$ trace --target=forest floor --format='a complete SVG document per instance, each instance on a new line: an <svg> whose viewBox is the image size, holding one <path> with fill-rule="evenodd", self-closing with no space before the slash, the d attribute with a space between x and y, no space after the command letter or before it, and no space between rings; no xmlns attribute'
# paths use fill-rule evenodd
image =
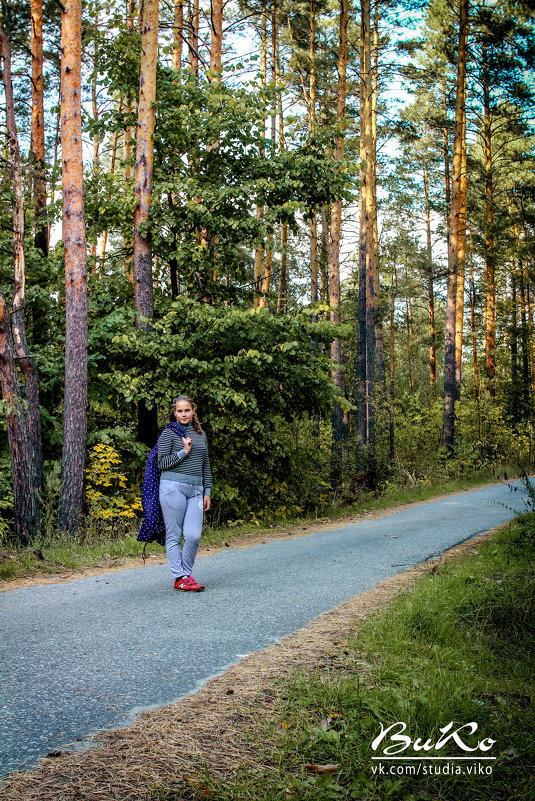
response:
<svg viewBox="0 0 535 801"><path fill-rule="evenodd" d="M476 537L427 562L380 582L375 588L352 598L271 647L251 654L189 696L169 706L141 713L132 726L96 734L95 747L82 752L54 751L31 771L12 774L0 792L0 801L156 801L199 801L206 798L216 801L325 801L329 799L408 799L471 799L532 799L535 777L532 763L534 718L532 661L533 633L533 570L526 570L535 552L535 524L525 530L521 519ZM370 744L380 721L410 720L419 735L431 736L436 727L454 719L459 725L476 720L482 726L478 735L497 739L499 753L492 777L379 778L372 771Z"/></svg>
<svg viewBox="0 0 535 801"><path fill-rule="evenodd" d="M82 542L64 540L36 543L33 547L22 549L0 547L0 592L43 584L57 583L112 572L143 567L148 564L161 564L165 562L164 548L154 544L148 545L146 561L141 558L142 544L137 542L134 536L115 538L108 536L101 540ZM327 531L363 519L369 519L390 514L409 505L431 502L445 496L490 486L504 481L489 480L489 473L460 480L451 481L442 485L396 489L379 496L369 494L353 505L333 510L324 510L323 517L306 517L270 526L244 524L233 527L205 528L198 557L210 556L225 548L247 548L274 539L289 539L298 536L305 536L314 531Z"/></svg>

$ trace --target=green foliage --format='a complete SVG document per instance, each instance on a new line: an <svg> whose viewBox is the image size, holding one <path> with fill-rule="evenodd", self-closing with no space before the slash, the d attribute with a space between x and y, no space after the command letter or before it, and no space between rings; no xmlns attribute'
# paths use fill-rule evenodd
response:
<svg viewBox="0 0 535 801"><path fill-rule="evenodd" d="M334 393L334 387L326 369L329 363L320 345L328 346L336 331L327 322L314 320L314 309L305 309L297 315L274 316L265 309L243 309L214 306L181 298L163 307L161 316L145 331L133 327L133 313L117 309L99 318L92 331L91 348L98 356L93 372L93 391L101 396L106 392L110 406L133 409L140 398L159 409L161 425L166 421L171 398L183 392L196 399L202 423L206 426L214 475L214 514L217 521L233 516L244 517L284 506L299 506L300 483L298 467L306 461L312 445L295 434L307 414L328 414ZM304 507L313 505L310 485L313 479L309 477ZM348 332L340 327L339 336Z"/></svg>

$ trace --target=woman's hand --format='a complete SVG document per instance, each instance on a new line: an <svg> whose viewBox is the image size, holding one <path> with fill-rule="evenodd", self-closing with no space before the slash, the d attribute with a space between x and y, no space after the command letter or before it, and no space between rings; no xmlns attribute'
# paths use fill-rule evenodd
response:
<svg viewBox="0 0 535 801"><path fill-rule="evenodd" d="M204 496L203 505L203 511L206 512L210 509L210 496L206 495Z"/></svg>
<svg viewBox="0 0 535 801"><path fill-rule="evenodd" d="M183 448L186 455L190 453L192 445L192 441L190 437L186 438L182 437L183 444Z"/></svg>

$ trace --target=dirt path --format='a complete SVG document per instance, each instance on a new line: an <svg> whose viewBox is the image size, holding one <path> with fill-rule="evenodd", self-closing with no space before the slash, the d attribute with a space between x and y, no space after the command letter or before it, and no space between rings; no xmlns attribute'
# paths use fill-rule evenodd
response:
<svg viewBox="0 0 535 801"><path fill-rule="evenodd" d="M205 766L214 774L224 774L242 764L256 764L257 758L255 745L246 737L258 716L269 714L277 699L276 684L297 668L308 669L323 665L330 665L344 639L353 632L356 622L382 607L401 591L411 586L419 576L448 560L471 551L498 530L501 526L449 550L438 559L429 561L382 581L371 590L356 596L313 620L305 627L274 645L249 655L221 675L206 682L199 691L175 703L156 710L141 713L131 727L98 733L94 739L96 747L83 752L52 752L31 771L12 774L0 791L0 801L150 801L152 788L160 787L173 788L186 777L193 779Z"/></svg>
<svg viewBox="0 0 535 801"><path fill-rule="evenodd" d="M374 510L333 518L321 518L292 526L272 529L272 531L259 533L253 531L226 543L200 546L198 557L210 556L226 548L238 549L247 548L273 540L286 540L316 532L333 530L360 520L373 519L390 515L396 512L412 507L433 502L442 498L460 495L479 489L495 486L504 482L500 481L477 485L467 489L449 493L438 494L423 501L413 501L408 503L395 505L381 510ZM142 558L107 559L101 566L66 572L59 574L39 573L10 580L0 580L0 592L35 586L73 581L83 578L132 569L142 568L147 565L163 564L166 560L164 552L152 552L148 548L148 556L145 563Z"/></svg>

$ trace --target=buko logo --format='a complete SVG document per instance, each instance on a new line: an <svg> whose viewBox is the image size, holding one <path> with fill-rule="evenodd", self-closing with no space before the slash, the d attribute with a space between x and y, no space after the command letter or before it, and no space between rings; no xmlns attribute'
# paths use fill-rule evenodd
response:
<svg viewBox="0 0 535 801"><path fill-rule="evenodd" d="M383 757L397 755L402 753L406 756L409 749L413 752L423 756L422 752L426 753L439 751L450 741L456 745L461 751L471 754L472 759L477 758L476 752L485 753L489 751L496 741L489 737L478 741L476 745L470 745L466 740L467 736L473 736L478 728L477 722L469 722L453 730L453 721L438 729L441 735L435 743L430 738L424 741L420 738L413 739L406 733L407 723L398 721L385 728L381 722L381 731L371 744L371 748L375 751L382 745L383 749L379 752ZM386 742L391 744L385 747Z"/></svg>

